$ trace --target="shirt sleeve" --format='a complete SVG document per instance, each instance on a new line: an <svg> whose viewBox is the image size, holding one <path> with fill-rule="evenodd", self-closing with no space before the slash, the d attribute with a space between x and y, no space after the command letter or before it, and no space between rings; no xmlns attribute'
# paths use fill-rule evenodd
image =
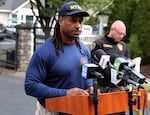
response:
<svg viewBox="0 0 150 115"><path fill-rule="evenodd" d="M66 90L64 89L59 89L50 87L44 84L44 82L47 76L48 70L47 62L40 57L39 55L35 54L34 54L29 64L26 72L25 85L25 91L27 95L28 93L28 95L40 98L45 98L56 97L65 96L66 94Z"/></svg>

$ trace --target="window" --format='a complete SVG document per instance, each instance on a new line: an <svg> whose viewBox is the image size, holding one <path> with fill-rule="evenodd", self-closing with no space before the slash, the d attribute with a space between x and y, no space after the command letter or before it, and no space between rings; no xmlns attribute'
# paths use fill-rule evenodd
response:
<svg viewBox="0 0 150 115"><path fill-rule="evenodd" d="M16 14L13 14L12 17L12 23L17 23L18 19Z"/></svg>
<svg viewBox="0 0 150 115"><path fill-rule="evenodd" d="M33 25L33 16L26 16L26 24Z"/></svg>

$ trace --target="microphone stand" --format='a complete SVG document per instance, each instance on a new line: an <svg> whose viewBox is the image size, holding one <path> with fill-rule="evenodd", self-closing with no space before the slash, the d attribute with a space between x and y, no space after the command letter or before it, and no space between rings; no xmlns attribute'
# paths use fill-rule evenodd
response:
<svg viewBox="0 0 150 115"><path fill-rule="evenodd" d="M104 78L101 73L95 71L91 73L91 75L93 79L93 87L94 89L93 94L94 92L93 97L93 101L95 113L95 115L98 115L97 106L98 108L98 100L99 102L98 95L98 91L97 93L98 88L98 84L97 79L100 78L98 79L103 79Z"/></svg>
<svg viewBox="0 0 150 115"><path fill-rule="evenodd" d="M137 115L142 115L142 114L140 106L140 95L141 97L140 90L139 91L140 87L138 85L138 89L137 96L138 106Z"/></svg>
<svg viewBox="0 0 150 115"><path fill-rule="evenodd" d="M132 96L133 98L132 93L133 87L132 89L132 84L129 84L128 91L128 99L129 111L129 115L133 115L133 105L137 104L136 103L136 100L132 100Z"/></svg>
<svg viewBox="0 0 150 115"><path fill-rule="evenodd" d="M97 80L96 77L93 81L94 92L93 99L94 108L95 112L94 110L95 114L96 115L98 115L97 106L98 108L98 100L99 102L97 91L98 89Z"/></svg>

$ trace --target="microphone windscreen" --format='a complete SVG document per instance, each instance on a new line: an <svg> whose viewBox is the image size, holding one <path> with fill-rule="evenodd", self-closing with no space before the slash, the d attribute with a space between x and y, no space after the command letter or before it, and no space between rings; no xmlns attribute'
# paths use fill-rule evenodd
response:
<svg viewBox="0 0 150 115"><path fill-rule="evenodd" d="M101 49L97 49L99 50L96 50L95 55L96 53L97 58L99 58L100 59L102 55L107 55L105 51Z"/></svg>
<svg viewBox="0 0 150 115"><path fill-rule="evenodd" d="M115 59L119 57L119 55L115 54L111 54L110 57L110 62L113 64L115 60Z"/></svg>

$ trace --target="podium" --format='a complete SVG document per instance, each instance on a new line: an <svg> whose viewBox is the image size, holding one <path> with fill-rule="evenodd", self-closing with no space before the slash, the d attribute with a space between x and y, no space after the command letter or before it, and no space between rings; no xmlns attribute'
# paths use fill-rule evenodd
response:
<svg viewBox="0 0 150 115"><path fill-rule="evenodd" d="M70 114L73 115L94 115L94 110L93 97L85 96L63 96L65 97L47 98L45 101L45 105L46 109L51 110L57 111ZM98 97L99 99L97 111L98 109L98 115L102 115L114 113L120 112L127 111L129 110L128 99L128 92L126 91L115 91L117 92L106 93L102 93L98 95ZM138 93L136 90L133 90L133 95L132 99L136 101L136 104L132 106L134 111L135 110L138 109L138 105L139 103L141 109L149 107L148 106L148 94L147 90L146 92L142 89L140 89ZM140 102L138 103L138 99L137 95L134 94L140 93Z"/></svg>

